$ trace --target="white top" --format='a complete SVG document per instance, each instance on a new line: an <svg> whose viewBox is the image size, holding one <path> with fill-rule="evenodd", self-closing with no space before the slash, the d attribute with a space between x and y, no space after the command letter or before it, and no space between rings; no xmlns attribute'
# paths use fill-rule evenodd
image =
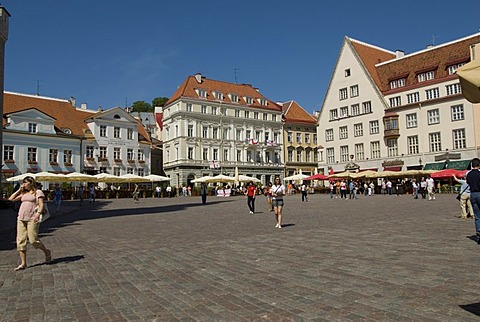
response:
<svg viewBox="0 0 480 322"><path fill-rule="evenodd" d="M434 185L434 179L432 178L428 178L426 179L427 187L432 187L433 189Z"/></svg>
<svg viewBox="0 0 480 322"><path fill-rule="evenodd" d="M286 187L282 184L279 185L273 185L271 189L272 195L272 199L283 199L283 195L285 195Z"/></svg>

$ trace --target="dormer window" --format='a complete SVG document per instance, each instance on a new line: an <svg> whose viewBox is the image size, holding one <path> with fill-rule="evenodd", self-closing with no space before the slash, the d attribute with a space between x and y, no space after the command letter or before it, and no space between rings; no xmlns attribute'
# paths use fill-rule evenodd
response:
<svg viewBox="0 0 480 322"><path fill-rule="evenodd" d="M417 74L417 80L418 82L422 82L434 79L435 77L435 72L433 69L432 71L424 72Z"/></svg>
<svg viewBox="0 0 480 322"><path fill-rule="evenodd" d="M215 99L219 100L223 100L224 97L222 92L217 92L215 91L214 93Z"/></svg>
<svg viewBox="0 0 480 322"><path fill-rule="evenodd" d="M245 99L246 103L250 105L251 104L253 103L253 98L251 97L245 97Z"/></svg>
<svg viewBox="0 0 480 322"><path fill-rule="evenodd" d="M121 117L117 114L115 114L114 117L114 119L121 119Z"/></svg>
<svg viewBox="0 0 480 322"><path fill-rule="evenodd" d="M464 65L464 63L459 63L457 64L456 64L448 66L447 71L448 69L448 75L453 75L459 67L460 67Z"/></svg>
<svg viewBox="0 0 480 322"><path fill-rule="evenodd" d="M31 133L37 133L37 124L35 123L29 123L28 126L28 132Z"/></svg>
<svg viewBox="0 0 480 322"><path fill-rule="evenodd" d="M71 129L67 128L63 128L62 131L66 134L72 134L72 133Z"/></svg>
<svg viewBox="0 0 480 322"><path fill-rule="evenodd" d="M238 102L238 95L236 94L232 94L234 93L230 94L230 98L232 102Z"/></svg>
<svg viewBox="0 0 480 322"><path fill-rule="evenodd" d="M395 89L400 87L404 87L405 85L405 78L402 78L398 79L390 81L390 87L391 89Z"/></svg>
<svg viewBox="0 0 480 322"><path fill-rule="evenodd" d="M260 105L267 106L267 100L262 98L260 98L259 101Z"/></svg>
<svg viewBox="0 0 480 322"><path fill-rule="evenodd" d="M207 97L207 93L205 89L197 89L197 93L200 98L205 98Z"/></svg>

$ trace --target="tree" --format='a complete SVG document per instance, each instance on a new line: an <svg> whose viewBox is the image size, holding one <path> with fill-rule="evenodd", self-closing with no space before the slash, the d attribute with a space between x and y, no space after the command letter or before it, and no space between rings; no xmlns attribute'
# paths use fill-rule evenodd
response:
<svg viewBox="0 0 480 322"><path fill-rule="evenodd" d="M132 104L132 112L153 112L153 110L152 106L148 103L144 101L137 101Z"/></svg>
<svg viewBox="0 0 480 322"><path fill-rule="evenodd" d="M154 107L163 107L168 100L170 98L166 97L158 97L154 99L153 98L152 105Z"/></svg>

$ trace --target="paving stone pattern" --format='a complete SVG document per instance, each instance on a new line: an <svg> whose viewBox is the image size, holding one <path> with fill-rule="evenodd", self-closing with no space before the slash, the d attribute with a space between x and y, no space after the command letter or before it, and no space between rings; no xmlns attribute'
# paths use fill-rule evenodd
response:
<svg viewBox="0 0 480 322"><path fill-rule="evenodd" d="M479 261L480 247L473 239L474 221L457 218L460 212L455 195L437 195L436 201L414 200L410 195L361 197L357 200L329 199L328 195L311 195L309 202L302 203L300 195L287 197L284 211L284 228L276 229L273 212L268 212L264 196L258 196L256 203L257 212L250 216L244 196L225 198L209 197L206 205L200 205L200 197L141 199L137 206L131 199L100 200L93 206L66 202L64 212L43 224L41 239L52 250L54 259L51 265L45 265L42 252L29 248L27 269L19 272L12 271L20 262L15 247L15 230L6 228L4 219L0 240L0 321L309 321L478 321L480 312L480 283L476 265ZM2 218L12 215L2 210Z"/></svg>

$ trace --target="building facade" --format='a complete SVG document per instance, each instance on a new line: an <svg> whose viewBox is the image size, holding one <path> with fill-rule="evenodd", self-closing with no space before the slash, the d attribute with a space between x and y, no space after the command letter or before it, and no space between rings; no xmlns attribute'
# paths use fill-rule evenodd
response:
<svg viewBox="0 0 480 322"><path fill-rule="evenodd" d="M318 144L316 126L317 128L317 119L304 110L298 103L292 100L281 104L283 113L283 133L285 169L285 176L289 176L300 173L307 175L313 175L317 173L318 159Z"/></svg>
<svg viewBox="0 0 480 322"><path fill-rule="evenodd" d="M271 181L275 175L283 175L282 107L263 96L258 90L247 84L236 84L207 79L199 74L187 78L165 105L162 111L164 172L173 179L171 183L177 186L189 184L191 180L205 175L225 174L233 176L237 167L239 174L253 176L265 183Z"/></svg>
<svg viewBox="0 0 480 322"><path fill-rule="evenodd" d="M478 107L463 98L458 78L455 74L455 69L472 59L472 50L480 41L479 33L441 45L435 46L407 55L400 51L391 51L346 37L343 43L337 63L329 85L318 121L317 133L323 148L319 150L319 167L326 171L341 172L353 164L358 165L358 170L381 170L442 169L447 167L466 168L470 159L478 155L477 140L479 134L474 125L478 118Z"/></svg>
<svg viewBox="0 0 480 322"><path fill-rule="evenodd" d="M4 110L3 106L4 102L3 96L4 86L4 72L5 50L5 45L8 39L9 19L10 15L6 9L2 6L0 6L0 115L4 114L3 110ZM4 169L2 167L2 171L0 173L0 187L2 186ZM3 142L3 126L0 130L0 142ZM3 153L3 144L0 148L0 155L4 154Z"/></svg>

